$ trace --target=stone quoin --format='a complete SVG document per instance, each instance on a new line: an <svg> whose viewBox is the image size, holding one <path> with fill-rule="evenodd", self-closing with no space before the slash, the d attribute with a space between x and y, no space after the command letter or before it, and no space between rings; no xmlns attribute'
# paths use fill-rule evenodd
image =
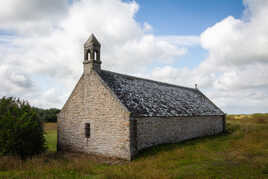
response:
<svg viewBox="0 0 268 179"><path fill-rule="evenodd" d="M58 136L57 151L69 151L89 153L111 157L115 157L128 160L132 160L140 150L159 144L170 143L175 143L186 140L205 136L219 134L225 130L225 113L220 109L197 88L197 85L193 88L184 87L112 72L101 69L101 45L93 34L92 34L84 45L84 71L75 87L58 116Z"/></svg>

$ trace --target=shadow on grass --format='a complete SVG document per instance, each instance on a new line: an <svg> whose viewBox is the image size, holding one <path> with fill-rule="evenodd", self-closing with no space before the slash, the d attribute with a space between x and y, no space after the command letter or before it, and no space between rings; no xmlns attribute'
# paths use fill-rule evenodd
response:
<svg viewBox="0 0 268 179"><path fill-rule="evenodd" d="M189 139L176 143L169 143L159 144L155 146L150 147L140 150L134 160L138 160L142 158L149 158L158 154L162 152L169 152L176 149L180 149L193 146L196 146L203 143L210 143L207 145L211 145L214 141L215 143L220 146L218 147L219 149L221 145L220 144L230 140L232 138L231 136L236 132L240 131L240 127L241 126L232 124L233 125L227 124L226 129L226 131L219 134L208 136L200 137Z"/></svg>

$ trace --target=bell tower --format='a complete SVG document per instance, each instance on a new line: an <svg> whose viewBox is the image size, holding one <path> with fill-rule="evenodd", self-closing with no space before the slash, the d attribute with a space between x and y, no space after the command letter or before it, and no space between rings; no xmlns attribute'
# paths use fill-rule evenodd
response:
<svg viewBox="0 0 268 179"><path fill-rule="evenodd" d="M87 74L93 69L98 72L102 71L101 70L101 69L100 50L101 46L100 44L94 35L95 34L91 34L87 41L85 42L84 47L84 62L83 60L84 68L84 74Z"/></svg>

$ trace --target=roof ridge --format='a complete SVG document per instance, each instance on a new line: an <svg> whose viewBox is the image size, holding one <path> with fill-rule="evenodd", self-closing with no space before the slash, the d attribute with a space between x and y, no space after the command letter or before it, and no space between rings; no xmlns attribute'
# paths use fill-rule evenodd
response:
<svg viewBox="0 0 268 179"><path fill-rule="evenodd" d="M209 101L219 110L223 113L224 113L217 105L204 94L201 90L197 89L198 92Z"/></svg>
<svg viewBox="0 0 268 179"><path fill-rule="evenodd" d="M197 91L199 90L194 88L182 86L178 85L172 84L165 82L158 81L144 78L140 77L138 77L130 75L119 73L107 70L100 70L102 71L111 73L124 76L136 79L144 80L147 81L161 84L175 87L180 88L188 89L190 90Z"/></svg>

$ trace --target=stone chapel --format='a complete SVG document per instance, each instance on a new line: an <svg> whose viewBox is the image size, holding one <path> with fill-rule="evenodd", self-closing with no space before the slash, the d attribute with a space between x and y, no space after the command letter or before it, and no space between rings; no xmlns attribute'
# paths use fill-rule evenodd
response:
<svg viewBox="0 0 268 179"><path fill-rule="evenodd" d="M92 34L84 45L84 59L83 63L84 69L83 73L79 80L58 116L58 138L57 151L69 151L89 153L111 157L115 157L128 160L132 160L140 150L159 144L170 143L175 143L186 140L211 135L215 135L225 130L225 113L219 108L197 88L192 88L165 83L104 70L101 67L101 45L93 34Z"/></svg>

